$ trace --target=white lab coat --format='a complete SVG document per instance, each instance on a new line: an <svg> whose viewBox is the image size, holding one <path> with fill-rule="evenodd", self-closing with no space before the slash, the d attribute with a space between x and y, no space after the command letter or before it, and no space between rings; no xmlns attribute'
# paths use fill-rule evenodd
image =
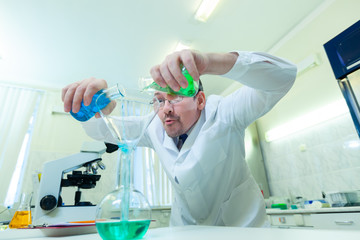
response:
<svg viewBox="0 0 360 240"><path fill-rule="evenodd" d="M209 96L199 119L179 152L172 138L168 137L159 118L155 117L138 145L153 148L156 152L168 177L172 183L174 191L170 224L173 226L190 225L196 224L205 225L256 227L264 226L266 219L265 205L260 189L251 174L245 160L244 136L246 127L267 112L286 94L293 84L296 74L296 66L282 59L263 53L239 52L239 56L234 66L225 76L246 85L227 97ZM83 125L89 135L99 140L111 141L111 139L104 139L106 130L101 124L101 120L93 120Z"/></svg>

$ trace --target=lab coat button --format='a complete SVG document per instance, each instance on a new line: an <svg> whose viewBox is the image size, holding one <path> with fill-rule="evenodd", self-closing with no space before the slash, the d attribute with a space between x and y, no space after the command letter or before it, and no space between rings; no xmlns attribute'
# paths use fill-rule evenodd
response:
<svg viewBox="0 0 360 240"><path fill-rule="evenodd" d="M179 183L177 177L175 175L175 181L178 185Z"/></svg>

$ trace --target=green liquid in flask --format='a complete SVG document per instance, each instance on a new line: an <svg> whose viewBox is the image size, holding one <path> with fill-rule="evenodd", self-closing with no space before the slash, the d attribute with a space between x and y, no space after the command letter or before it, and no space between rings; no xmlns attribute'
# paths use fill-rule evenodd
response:
<svg viewBox="0 0 360 240"><path fill-rule="evenodd" d="M148 229L151 220L134 220L132 221L128 221L106 222L97 222L96 224L97 230L103 240L112 240L135 239L140 239L144 236Z"/></svg>
<svg viewBox="0 0 360 240"><path fill-rule="evenodd" d="M198 82L194 81L191 75L190 75L185 67L182 67L182 74L184 75L188 82L188 86L185 89L181 87L179 91L175 91L168 86L167 86L164 88L159 85L155 82L152 82L151 84L144 88L144 90L149 90L151 89L157 91L166 92L167 94L184 96L187 97L192 97L196 95L198 91L199 87L199 86Z"/></svg>

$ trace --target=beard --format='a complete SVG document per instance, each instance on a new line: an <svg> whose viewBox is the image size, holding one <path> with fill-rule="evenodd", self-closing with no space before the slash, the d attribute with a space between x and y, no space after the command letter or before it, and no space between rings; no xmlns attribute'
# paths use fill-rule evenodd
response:
<svg viewBox="0 0 360 240"><path fill-rule="evenodd" d="M170 114L165 114L163 118L162 119L163 126L166 132L169 137L174 138L179 136L184 133L185 133L182 122L180 121L180 117L176 115ZM171 125L167 125L165 121L170 120L174 121Z"/></svg>
<svg viewBox="0 0 360 240"><path fill-rule="evenodd" d="M166 128L165 129L165 130L168 136L172 138L175 138L183 134L184 132L181 130L176 131L174 132Z"/></svg>

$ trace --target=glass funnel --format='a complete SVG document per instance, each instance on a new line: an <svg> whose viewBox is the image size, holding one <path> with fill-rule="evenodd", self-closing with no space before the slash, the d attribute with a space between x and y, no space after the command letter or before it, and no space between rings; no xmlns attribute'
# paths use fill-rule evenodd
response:
<svg viewBox="0 0 360 240"><path fill-rule="evenodd" d="M111 105L100 111L100 115L106 124L110 132L117 142L120 152L118 162L120 168L117 189L105 196L98 207L96 219L96 226L100 235L104 240L123 239L135 239L142 238L146 232L150 224L151 218L151 208L145 196L140 191L135 190L131 182L133 173L131 168L133 160L133 153L139 141L150 123L157 113L157 109L154 109L154 96L148 92L132 89L126 89L122 97L115 99L116 103L116 107L112 110L111 114L107 114Z"/></svg>

